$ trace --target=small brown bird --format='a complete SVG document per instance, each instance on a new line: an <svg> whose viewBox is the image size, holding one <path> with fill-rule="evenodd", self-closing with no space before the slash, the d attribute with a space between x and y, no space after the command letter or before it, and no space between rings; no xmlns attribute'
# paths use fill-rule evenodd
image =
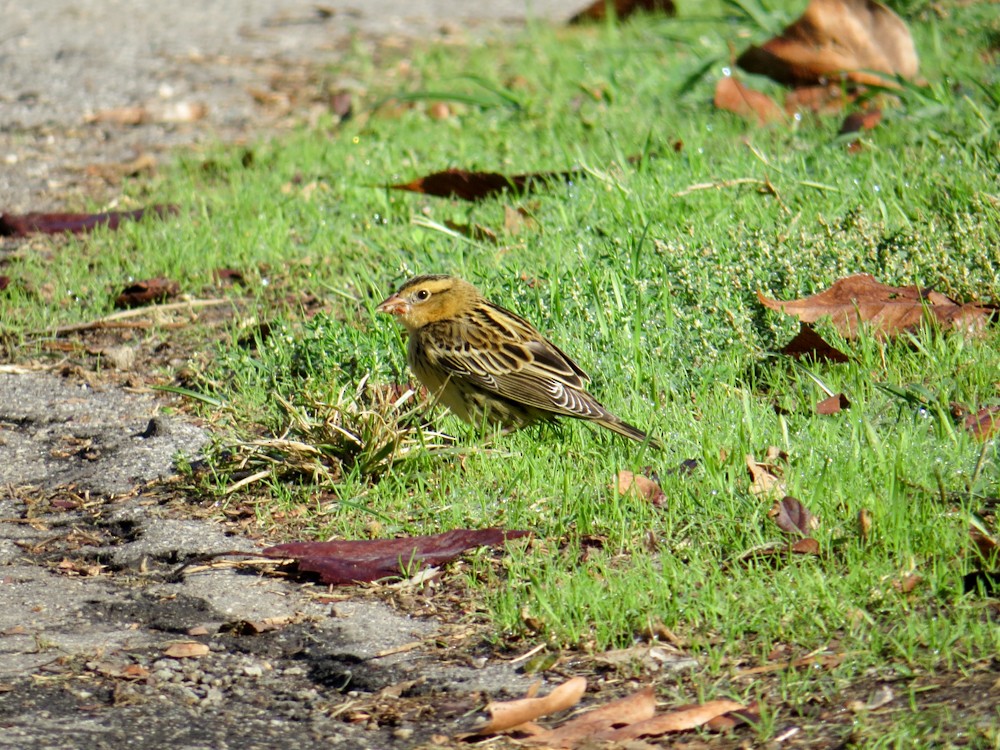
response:
<svg viewBox="0 0 1000 750"><path fill-rule="evenodd" d="M483 419L512 430L561 415L588 420L636 441L647 441L647 434L611 413L584 389L590 378L572 359L545 338L525 319L485 299L471 283L446 275L423 275L412 278L376 307L376 311L396 316L409 332L407 362L418 380L442 403L467 422L478 425Z"/></svg>

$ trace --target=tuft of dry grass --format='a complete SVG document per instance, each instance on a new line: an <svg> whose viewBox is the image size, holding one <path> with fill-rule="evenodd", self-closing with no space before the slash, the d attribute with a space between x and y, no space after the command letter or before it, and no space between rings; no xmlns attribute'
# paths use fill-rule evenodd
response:
<svg viewBox="0 0 1000 750"><path fill-rule="evenodd" d="M378 476L397 463L452 446L455 438L438 430L435 419L429 418L426 406L418 402L417 393L413 388L398 385L372 384L366 376L355 387L345 386L327 396L304 391L294 403L275 393L275 399L287 416L287 426L280 436L244 441L235 446L235 474L242 477L225 489L226 495L265 479L287 480L301 478L320 486L336 483L346 472L357 471L368 477Z"/></svg>

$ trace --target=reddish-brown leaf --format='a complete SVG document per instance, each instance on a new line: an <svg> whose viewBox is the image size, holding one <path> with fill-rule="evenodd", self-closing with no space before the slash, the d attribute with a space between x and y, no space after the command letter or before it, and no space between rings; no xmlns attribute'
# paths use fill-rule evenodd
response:
<svg viewBox="0 0 1000 750"><path fill-rule="evenodd" d="M820 547L817 540L808 536L807 538L801 539L792 544L790 549L791 553L807 555L818 555L820 551Z"/></svg>
<svg viewBox="0 0 1000 750"><path fill-rule="evenodd" d="M787 533L805 535L819 526L819 520L797 499L788 495L775 502L768 514L780 529Z"/></svg>
<svg viewBox="0 0 1000 750"><path fill-rule="evenodd" d="M918 71L918 60L912 37L905 23L891 10L872 0L811 0L802 16L784 30L781 35L768 41L760 47L752 46L738 58L737 65L749 72L765 75L788 86L805 86L818 84L845 75L848 80L861 84L892 85L894 76L913 78Z"/></svg>
<svg viewBox="0 0 1000 750"><path fill-rule="evenodd" d="M321 542L291 542L270 547L261 552L266 557L295 559L299 571L318 574L322 582L334 585L371 581L399 575L405 570L411 572L414 566L439 565L452 560L468 549L481 546L497 546L508 540L526 536L530 532L517 530L507 531L495 527L477 530L458 529L434 535L381 540L356 540Z"/></svg>
<svg viewBox="0 0 1000 750"><path fill-rule="evenodd" d="M0 291L4 290L10 285L11 281L11 277L4 275L0 275Z"/></svg>
<svg viewBox="0 0 1000 750"><path fill-rule="evenodd" d="M658 484L654 481L641 474L636 474L630 471L623 470L618 473L617 480L618 493L622 495L633 492L639 497L646 500L655 506L662 506L667 497Z"/></svg>
<svg viewBox="0 0 1000 750"><path fill-rule="evenodd" d="M886 337L917 327L924 319L925 310L935 317L943 328L957 327L976 329L984 327L993 313L989 308L970 304L960 305L941 293L915 287L891 287L878 282L869 274L859 274L839 280L827 290L811 297L790 301L781 301L768 298L758 291L758 298L765 307L798 317L802 321L811 323L826 317L830 318L835 328L848 339L856 337L862 323L868 323L877 336Z"/></svg>
<svg viewBox="0 0 1000 750"><path fill-rule="evenodd" d="M825 361L837 363L842 363L850 361L847 356L824 340L815 330L811 324L804 322L800 322L800 329L794 338L780 350L781 353L795 358L811 357L817 361Z"/></svg>
<svg viewBox="0 0 1000 750"><path fill-rule="evenodd" d="M623 19L638 11L662 13L668 16L676 15L676 9L672 0L609 0L617 18ZM588 21L599 21L605 19L607 15L608 0L595 0L592 4L569 19L568 23L577 24Z"/></svg>
<svg viewBox="0 0 1000 750"><path fill-rule="evenodd" d="M764 93L747 87L734 76L727 76L719 79L716 88L714 98L714 106L718 109L731 112L762 125L774 122L780 122L787 121L784 112L776 102Z"/></svg>
<svg viewBox="0 0 1000 750"><path fill-rule="evenodd" d="M151 303L161 302L179 294L181 288L177 282L166 278L159 277L152 279L136 282L125 288L115 299L115 307L120 308L132 308Z"/></svg>
<svg viewBox="0 0 1000 750"><path fill-rule="evenodd" d="M851 113L845 119L840 128L839 133L841 135L858 132L864 130L873 130L881 121L883 112L879 109L872 109L864 111Z"/></svg>
<svg viewBox="0 0 1000 750"><path fill-rule="evenodd" d="M54 234L66 232L73 233L81 233L103 226L113 230L118 228L123 220L138 220L149 214L160 217L175 214L179 211L175 205L155 205L145 209L122 212L109 212L92 214L80 213L50 213L34 212L23 214L0 214L0 236L15 237L24 237L38 233Z"/></svg>
<svg viewBox="0 0 1000 750"><path fill-rule="evenodd" d="M387 186L393 189L403 190L441 197L456 198L468 201L476 201L506 191L516 195L524 194L553 181L568 181L585 173L579 170L559 172L548 172L528 173L509 176L494 172L480 172L457 169L451 169L423 176L408 183Z"/></svg>
<svg viewBox="0 0 1000 750"><path fill-rule="evenodd" d="M816 406L816 413L820 415L833 415L849 408L851 404L848 398L843 393L839 393L819 401Z"/></svg>
<svg viewBox="0 0 1000 750"><path fill-rule="evenodd" d="M963 427L978 440L983 441L990 439L1000 431L1000 404L983 407L976 412L966 415L962 422Z"/></svg>

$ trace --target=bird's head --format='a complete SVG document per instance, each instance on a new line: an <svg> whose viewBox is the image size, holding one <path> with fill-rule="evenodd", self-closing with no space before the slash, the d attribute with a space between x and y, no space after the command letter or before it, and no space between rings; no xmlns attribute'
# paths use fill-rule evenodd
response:
<svg viewBox="0 0 1000 750"><path fill-rule="evenodd" d="M375 311L394 315L410 332L428 324L458 316L476 303L481 297L477 289L471 284L461 279L445 275L425 275L415 277L406 282L395 292L377 306Z"/></svg>

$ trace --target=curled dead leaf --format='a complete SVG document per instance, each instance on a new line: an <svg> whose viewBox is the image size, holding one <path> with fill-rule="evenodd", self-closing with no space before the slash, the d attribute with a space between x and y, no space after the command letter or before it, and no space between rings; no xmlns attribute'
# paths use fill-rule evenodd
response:
<svg viewBox="0 0 1000 750"><path fill-rule="evenodd" d="M768 515L782 531L788 533L805 535L819 526L819 521L798 499L787 495L775 502L773 507L768 511Z"/></svg>
<svg viewBox="0 0 1000 750"><path fill-rule="evenodd" d="M120 308L132 308L151 303L164 301L179 294L181 288L177 282L166 278L159 277L153 279L138 281L126 287L115 299L115 307Z"/></svg>
<svg viewBox="0 0 1000 750"><path fill-rule="evenodd" d="M490 716L489 722L473 731L474 735L493 734L509 730L547 715L568 709L578 703L586 690L587 680L582 677L575 677L553 689L548 695L541 697L531 697L505 702L491 702L485 707Z"/></svg>
<svg viewBox="0 0 1000 750"><path fill-rule="evenodd" d="M758 463L752 454L746 454L745 463L751 478L751 483L749 490L754 496L766 498L784 496L785 492L784 482L774 472L778 471L772 463Z"/></svg>
<svg viewBox="0 0 1000 750"><path fill-rule="evenodd" d="M746 86L734 76L726 76L719 79L717 84L713 101L715 107L721 110L731 112L745 119L751 120L763 125L775 122L785 122L787 118L783 110L773 99L761 92Z"/></svg>
<svg viewBox="0 0 1000 750"><path fill-rule="evenodd" d="M868 274L859 274L836 281L829 289L810 297L788 301L770 299L758 291L758 299L767 308L797 317L808 324L828 317L839 333L848 338L856 337L862 324L868 324L877 336L886 337L918 327L926 314L932 315L943 328L959 327L972 330L983 328L994 312L990 308L969 304L959 304L942 294L927 288L889 286L880 283Z"/></svg>
<svg viewBox="0 0 1000 750"><path fill-rule="evenodd" d="M843 75L853 83L886 86L894 86L894 76L913 79L918 69L918 59L914 43L908 27L893 11L873 0L811 0L801 17L783 30L782 34L759 47L753 46L740 55L736 65L749 72L764 75L788 86L816 85Z"/></svg>

